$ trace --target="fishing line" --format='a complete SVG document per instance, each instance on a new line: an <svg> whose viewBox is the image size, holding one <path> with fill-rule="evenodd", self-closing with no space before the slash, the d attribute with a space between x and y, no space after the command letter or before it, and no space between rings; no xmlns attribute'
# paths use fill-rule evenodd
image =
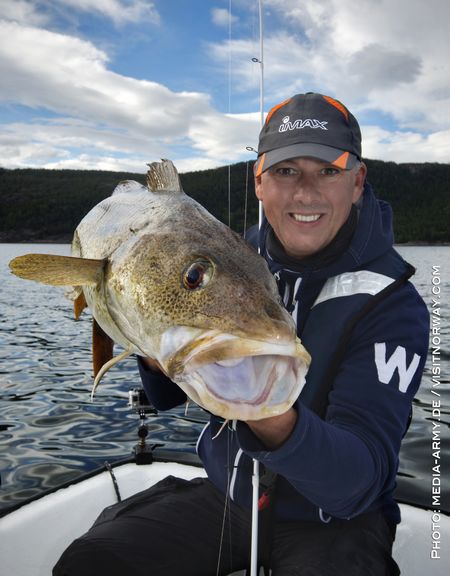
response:
<svg viewBox="0 0 450 576"><path fill-rule="evenodd" d="M227 482L227 488L225 494L224 508L221 528L220 541L219 547L218 558L216 570L216 576L218 576L220 571L220 566L222 553L223 543L227 513L229 509L229 488L230 480L229 467L228 467ZM230 549L231 547L231 539L230 541Z"/></svg>
<svg viewBox="0 0 450 576"><path fill-rule="evenodd" d="M227 490L228 498L227 496L228 508L227 507L228 515L228 525L229 547L230 569L233 569L233 560L232 537L231 507L231 471L230 466L231 440L233 431L235 428L236 421L232 421L232 429L228 425L227 432L227 479L228 485Z"/></svg>
<svg viewBox="0 0 450 576"><path fill-rule="evenodd" d="M231 113L231 78L232 50L231 46L232 34L232 0L229 0L228 15L228 115L232 114ZM228 168L228 192L227 190L228 198L228 225L231 229L231 166L229 163Z"/></svg>
<svg viewBox="0 0 450 576"><path fill-rule="evenodd" d="M230 511L230 485L231 481L230 464L230 432L227 427L227 484L226 488L219 547L216 571L216 576L219 576L227 514L228 510L229 534L229 550L231 566L232 566L231 516ZM231 114L231 60L232 16L232 0L229 0L228 7L228 114ZM229 163L228 168L228 225L231 229L231 166ZM217 433L212 438L212 440L216 439L227 426L229 420L225 420Z"/></svg>
<svg viewBox="0 0 450 576"><path fill-rule="evenodd" d="M231 519L231 510L230 487L231 482L230 461L230 452L231 454L230 445L230 428L227 426L227 484L225 494L224 507L221 528L220 540L216 572L216 576L219 576L222 553L226 521L228 516L229 549L230 568L232 569L233 565L232 540L231 536L232 532ZM224 427L230 420L226 420L218 432L213 439L217 437L224 428Z"/></svg>
<svg viewBox="0 0 450 576"><path fill-rule="evenodd" d="M259 483L259 461L253 458L252 489L252 519L251 542L250 569L250 576L256 576L258 565L258 505ZM260 123L262 128L264 124L264 73L263 50L263 1L259 0L259 10L260 52L259 59L252 59L260 64ZM229 441L230 430L227 433L227 483L224 513L222 521L222 527L216 576L219 574L222 550L227 508L230 497ZM229 0L228 21L228 114L231 115L231 40L232 18L232 0ZM228 225L231 229L231 166L228 164ZM263 218L263 211L262 202L259 202L258 228L261 229ZM246 191L245 214L247 209L248 171L248 164L247 162L246 181ZM218 437L228 422L226 420L214 438ZM244 226L246 230L246 214L245 216ZM231 546L231 535L230 537L230 548Z"/></svg>
<svg viewBox="0 0 450 576"><path fill-rule="evenodd" d="M244 208L244 228L243 233L245 239L247 227L247 220L248 198L248 193L249 171L249 162L247 159L246 166L246 174L245 187Z"/></svg>
<svg viewBox="0 0 450 576"><path fill-rule="evenodd" d="M228 165L228 227L231 228L231 165Z"/></svg>
<svg viewBox="0 0 450 576"><path fill-rule="evenodd" d="M258 61L260 66L260 128L262 129L264 125L264 55L264 28L263 5L263 0L259 0L259 19L260 41L260 53ZM261 229L264 215L263 206L262 202L260 200L258 204L259 210L258 228Z"/></svg>

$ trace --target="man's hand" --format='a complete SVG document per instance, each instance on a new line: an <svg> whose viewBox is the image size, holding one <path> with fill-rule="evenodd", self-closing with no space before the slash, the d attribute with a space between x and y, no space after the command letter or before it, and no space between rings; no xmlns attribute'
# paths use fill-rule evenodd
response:
<svg viewBox="0 0 450 576"><path fill-rule="evenodd" d="M288 438L292 432L297 421L298 415L297 411L292 406L288 411L278 416L257 420L245 421L252 431L262 442L269 450L274 450L280 447Z"/></svg>

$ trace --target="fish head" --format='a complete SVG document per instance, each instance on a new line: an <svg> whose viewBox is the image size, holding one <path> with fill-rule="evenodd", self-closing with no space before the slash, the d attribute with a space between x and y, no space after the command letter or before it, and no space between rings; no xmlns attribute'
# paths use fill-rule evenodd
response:
<svg viewBox="0 0 450 576"><path fill-rule="evenodd" d="M294 403L303 386L310 358L297 337L295 323L282 305L274 278L263 259L241 238L221 223L203 215L201 207L187 205L176 233L162 225L158 231L142 235L132 247L124 246L107 265L106 276L108 310L121 330L140 353L157 359L166 372L193 400L206 409L227 419L257 419L283 413Z"/></svg>
<svg viewBox="0 0 450 576"><path fill-rule="evenodd" d="M284 413L295 402L304 385L310 358L297 336L294 321L284 308L278 294L276 283L264 260L240 237L182 192L176 169L170 161L152 164L148 176L148 191L136 183L122 183L109 199L94 207L78 226L75 235L72 257L32 254L14 259L10 264L12 272L20 277L56 286L72 286L77 316L86 304L91 310L99 341L111 340L123 346L127 352L157 359L167 374L196 402L211 412L227 419L255 420ZM104 364L96 379L109 364L113 345L107 342L97 364Z"/></svg>

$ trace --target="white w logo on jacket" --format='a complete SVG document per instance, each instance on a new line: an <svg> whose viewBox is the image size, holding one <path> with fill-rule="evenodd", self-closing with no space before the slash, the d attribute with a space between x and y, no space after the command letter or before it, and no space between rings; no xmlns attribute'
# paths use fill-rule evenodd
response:
<svg viewBox="0 0 450 576"><path fill-rule="evenodd" d="M389 384L393 377L396 370L398 371L399 381L399 390L404 393L406 392L420 363L420 356L415 354L409 366L407 366L406 353L406 349L399 345L387 361L386 356L386 343L375 343L375 361L377 368L379 381L385 384Z"/></svg>

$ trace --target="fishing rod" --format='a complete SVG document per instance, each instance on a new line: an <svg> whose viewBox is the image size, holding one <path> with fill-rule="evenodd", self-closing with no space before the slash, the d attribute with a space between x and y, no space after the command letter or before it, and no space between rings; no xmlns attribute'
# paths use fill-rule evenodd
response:
<svg viewBox="0 0 450 576"><path fill-rule="evenodd" d="M252 483L252 516L251 539L250 576L257 576L258 566L258 539L259 525L258 519L259 507L259 461L253 458ZM263 0L259 0L259 59L253 59L259 63L260 71L260 127L262 130L264 123L264 29L263 6ZM259 209L258 228L260 230L262 226L263 218L263 205L259 199L258 205ZM258 252L260 250L258 242Z"/></svg>
<svg viewBox="0 0 450 576"><path fill-rule="evenodd" d="M259 50L260 52L258 61L260 69L260 129L262 129L264 125L264 29L263 6L263 0L259 0L259 37L260 41L259 46ZM259 215L258 226L261 230L264 215L263 210L263 206L262 201L259 200L258 204L259 208Z"/></svg>
<svg viewBox="0 0 450 576"><path fill-rule="evenodd" d="M260 482L259 463L258 459L252 459L253 463L252 476L252 509L251 532L250 576L258 576L258 540L259 524L258 520L259 512L259 486ZM259 57L252 58L252 61L259 64L260 72L260 130L264 125L264 29L263 6L263 0L258 0L259 18ZM231 90L231 57L229 54L228 69L228 112L232 111L230 98ZM231 226L230 188L231 182L229 165L228 170L228 225ZM258 229L260 230L262 226L264 214L262 201L258 200ZM231 52L231 0L229 6L229 48ZM250 146L246 150L254 150ZM258 252L261 250L258 244Z"/></svg>

